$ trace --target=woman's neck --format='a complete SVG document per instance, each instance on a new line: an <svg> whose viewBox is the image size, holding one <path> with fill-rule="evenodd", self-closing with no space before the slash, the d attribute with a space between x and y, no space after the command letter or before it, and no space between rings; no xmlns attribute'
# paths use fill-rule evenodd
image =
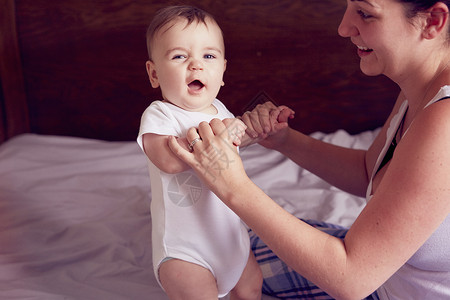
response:
<svg viewBox="0 0 450 300"><path fill-rule="evenodd" d="M443 60L435 67L422 68L422 70L417 70L415 74L410 77L416 78L406 82L400 86L409 104L408 115L408 119L413 119L432 99L438 92L442 86L450 84L450 56L447 60Z"/></svg>

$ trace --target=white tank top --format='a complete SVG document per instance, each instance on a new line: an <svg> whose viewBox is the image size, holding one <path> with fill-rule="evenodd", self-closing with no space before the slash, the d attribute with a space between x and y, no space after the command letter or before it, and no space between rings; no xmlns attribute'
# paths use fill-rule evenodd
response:
<svg viewBox="0 0 450 300"><path fill-rule="evenodd" d="M376 291L381 299L396 299L400 300L407 299L450 299L450 218L449 215L431 236L408 261L404 266L403 266ZM374 170L378 170L378 167L383 159L396 131L400 124L408 105L406 100L399 109L399 113L393 118L387 133L386 144L379 156ZM443 86L437 94L425 107L426 107L436 102L450 97L450 86ZM372 187L372 179L369 185L367 195L369 200Z"/></svg>

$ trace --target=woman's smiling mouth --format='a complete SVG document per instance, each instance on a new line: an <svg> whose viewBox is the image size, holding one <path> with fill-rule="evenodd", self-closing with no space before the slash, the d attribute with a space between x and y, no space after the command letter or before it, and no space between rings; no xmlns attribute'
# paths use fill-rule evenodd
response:
<svg viewBox="0 0 450 300"><path fill-rule="evenodd" d="M369 47L357 46L358 50L358 54L360 57L365 56L373 52L373 49L367 48Z"/></svg>
<svg viewBox="0 0 450 300"><path fill-rule="evenodd" d="M361 46L357 46L359 50L364 51L374 51L372 49L365 47Z"/></svg>

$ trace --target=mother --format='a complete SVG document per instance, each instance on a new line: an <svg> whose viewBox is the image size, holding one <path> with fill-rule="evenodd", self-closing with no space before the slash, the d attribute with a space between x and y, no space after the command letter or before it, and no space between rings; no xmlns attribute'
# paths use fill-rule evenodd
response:
<svg viewBox="0 0 450 300"><path fill-rule="evenodd" d="M450 99L450 70L449 1L405 0L347 0L347 8L338 31L341 36L350 38L357 48L362 72L370 76L384 74L397 83L401 90L393 110L378 136L367 151L343 148L317 141L285 125L291 110L266 103L241 117L248 127L247 132L265 146L279 151L300 165L340 188L356 195L366 194L368 203L349 230L339 230L328 224L308 224L284 211L249 179L222 122L217 119L189 131L187 137L189 141L201 136L202 142L196 143L192 154L179 146L173 138L168 141L173 152L190 165L218 196L249 225L256 235L251 238L258 249L269 247L277 256L267 254L269 267L265 266L265 289L278 297L300 295L307 289L320 296L319 289L302 278L306 278L334 298L355 299L370 297L385 299L441 299L450 297L450 141Z"/></svg>

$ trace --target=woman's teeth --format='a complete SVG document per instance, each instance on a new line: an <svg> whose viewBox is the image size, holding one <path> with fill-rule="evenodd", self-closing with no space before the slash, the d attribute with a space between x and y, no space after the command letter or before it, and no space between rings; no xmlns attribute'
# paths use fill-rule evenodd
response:
<svg viewBox="0 0 450 300"><path fill-rule="evenodd" d="M372 49L365 47L361 46L357 46L359 50L364 51L372 51Z"/></svg>

